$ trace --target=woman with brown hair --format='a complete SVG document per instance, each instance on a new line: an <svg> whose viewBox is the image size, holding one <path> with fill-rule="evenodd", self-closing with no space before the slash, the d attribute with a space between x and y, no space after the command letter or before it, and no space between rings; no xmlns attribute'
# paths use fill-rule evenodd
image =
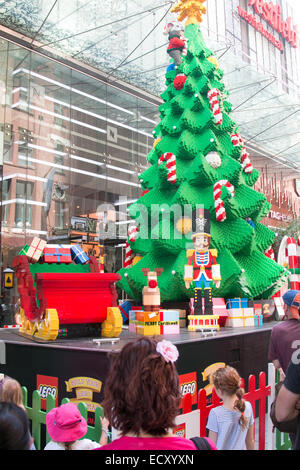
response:
<svg viewBox="0 0 300 470"><path fill-rule="evenodd" d="M228 366L219 369L212 374L212 382L219 398L224 401L222 405L211 409L208 419L207 426L210 438L216 445L219 450L254 450L254 421L252 408L251 404L243 399L244 391L241 387L241 379L236 369Z"/></svg>
<svg viewBox="0 0 300 470"><path fill-rule="evenodd" d="M178 355L178 350L171 342L148 337L143 337L133 342L127 343L122 349L112 360L111 369L105 385L103 406L105 415L109 422L118 432L120 437L108 445L102 446L100 450L196 450L195 446L190 440L172 435L172 429L175 425L175 419L178 414L181 397L179 387L178 375L175 365Z"/></svg>

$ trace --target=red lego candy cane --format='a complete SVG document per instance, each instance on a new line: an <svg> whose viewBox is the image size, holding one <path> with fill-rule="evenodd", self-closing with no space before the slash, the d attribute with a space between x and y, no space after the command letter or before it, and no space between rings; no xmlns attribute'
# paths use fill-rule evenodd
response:
<svg viewBox="0 0 300 470"><path fill-rule="evenodd" d="M130 246L128 241L126 241L125 258L124 264L124 268L130 267L132 265L132 261L134 257L134 254ZM136 225L131 225L128 229L128 233L129 241L131 242L135 242L139 231L139 227Z"/></svg>
<svg viewBox="0 0 300 470"><path fill-rule="evenodd" d="M223 186L227 187L231 193L231 197L234 197L235 193L235 191L233 185L226 180L221 180L214 184L214 198L215 204L216 220L218 221L222 221L226 220L226 213L224 205L222 200L221 199L221 190Z"/></svg>
<svg viewBox="0 0 300 470"><path fill-rule="evenodd" d="M124 268L130 267L132 264L133 256L133 252L127 240L126 242L125 259L124 264Z"/></svg>
<svg viewBox="0 0 300 470"><path fill-rule="evenodd" d="M128 230L129 241L131 242L135 242L139 231L139 227L136 225L131 225Z"/></svg>
<svg viewBox="0 0 300 470"><path fill-rule="evenodd" d="M166 161L166 166L168 171L167 176L167 181L168 181L173 184L176 183L176 156L173 154L169 152L165 153L163 153L159 159L158 162L159 165Z"/></svg>
<svg viewBox="0 0 300 470"><path fill-rule="evenodd" d="M288 237L286 243L287 243L288 265L288 269L289 269L291 273L290 278L290 289L295 290L300 290L300 274L298 274L298 270L300 267L300 257L299 248L297 248L297 244L299 247L299 237L297 241L297 243L294 238L290 237Z"/></svg>
<svg viewBox="0 0 300 470"><path fill-rule="evenodd" d="M249 157L249 155L244 144L244 140L242 138L238 133L231 135L231 139L232 143L235 147L238 146L242 146L241 155L241 161L242 167L244 172L247 173L251 174L253 170L253 167Z"/></svg>
<svg viewBox="0 0 300 470"><path fill-rule="evenodd" d="M216 88L212 89L208 92L208 97L211 110L213 113L216 123L216 124L221 125L223 121L223 116L220 108L220 104L218 99L221 95L220 91Z"/></svg>

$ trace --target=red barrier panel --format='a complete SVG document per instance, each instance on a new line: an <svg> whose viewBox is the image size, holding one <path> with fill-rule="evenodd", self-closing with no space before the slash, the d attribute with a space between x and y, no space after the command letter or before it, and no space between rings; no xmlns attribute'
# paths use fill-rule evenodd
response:
<svg viewBox="0 0 300 470"><path fill-rule="evenodd" d="M256 388L256 379L254 375L250 375L248 379L248 389L243 398L251 404L254 417L258 417L259 434L258 435L259 440L258 445L258 450L265 450L266 410L266 402L267 398L271 393L271 387L266 385L266 375L264 371L259 374L259 381L258 388ZM206 437L206 426L209 413L212 408L219 406L223 404L213 388L212 394L211 404L207 404L207 397L205 388L198 391L198 402L197 407L200 411L200 437ZM183 413L187 413L192 411L192 398L190 394L186 394L183 398ZM241 386L245 389L245 382L242 378ZM256 416L256 404L258 401L258 416Z"/></svg>

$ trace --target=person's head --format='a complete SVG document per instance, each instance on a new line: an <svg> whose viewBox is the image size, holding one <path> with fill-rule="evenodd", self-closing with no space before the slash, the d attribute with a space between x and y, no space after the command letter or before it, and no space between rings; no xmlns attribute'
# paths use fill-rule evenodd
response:
<svg viewBox="0 0 300 470"><path fill-rule="evenodd" d="M284 302L284 308L285 314L289 320L293 318L299 320L300 320L300 291L296 290L288 290L282 297L282 298Z"/></svg>
<svg viewBox="0 0 300 470"><path fill-rule="evenodd" d="M24 409L23 401L22 396L22 390L19 382L11 377L0 374L0 402L11 402Z"/></svg>
<svg viewBox="0 0 300 470"><path fill-rule="evenodd" d="M28 417L25 411L20 407L14 403L0 402L0 450L29 450L33 441L30 434L29 423Z"/></svg>
<svg viewBox="0 0 300 470"><path fill-rule="evenodd" d="M247 420L244 415L245 407L245 402L242 398L244 394L244 391L241 387L241 379L236 369L229 366L225 366L218 369L212 374L211 379L217 394L221 399L228 397L232 397L236 396L236 400L234 404L234 408L238 411L241 412L241 416L239 422L242 427L245 427L247 424Z"/></svg>
<svg viewBox="0 0 300 470"><path fill-rule="evenodd" d="M63 443L72 443L85 436L87 432L87 422L82 416L76 405L70 402L69 402L49 411L46 417L46 424L48 433L53 441Z"/></svg>
<svg viewBox="0 0 300 470"><path fill-rule="evenodd" d="M111 368L105 385L103 406L105 415L113 427L123 435L130 434L138 435L144 433L154 436L164 436L175 424L175 418L179 413L180 395L178 375L175 365L178 355L177 348L168 341L147 337L142 337L137 340L126 344L112 359Z"/></svg>

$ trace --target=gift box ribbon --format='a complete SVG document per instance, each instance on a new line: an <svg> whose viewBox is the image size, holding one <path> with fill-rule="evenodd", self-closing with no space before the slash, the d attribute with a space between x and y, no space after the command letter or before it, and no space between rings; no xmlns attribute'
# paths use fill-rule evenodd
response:
<svg viewBox="0 0 300 470"><path fill-rule="evenodd" d="M55 248L56 250L56 254L55 252L53 253L45 253L46 256L55 256L57 257L57 261L60 261L60 258L58 257L64 257L62 256L69 257L72 255L69 253L61 253L59 252L59 248Z"/></svg>

